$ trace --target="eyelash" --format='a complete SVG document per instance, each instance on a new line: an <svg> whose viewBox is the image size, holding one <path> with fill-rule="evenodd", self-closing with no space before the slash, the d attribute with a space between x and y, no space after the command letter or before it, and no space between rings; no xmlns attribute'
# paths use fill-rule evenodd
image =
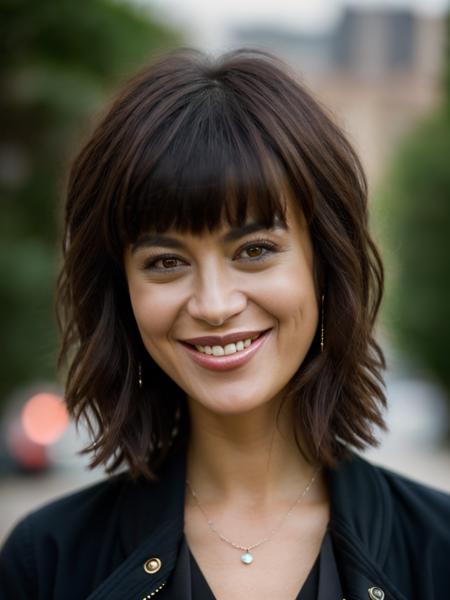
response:
<svg viewBox="0 0 450 600"><path fill-rule="evenodd" d="M244 258L245 261L253 263L267 259L269 254L277 252L277 247L274 243L264 239L256 239L243 245L237 252L237 256L243 252L255 247L264 249L264 253L257 257L252 258L250 257ZM158 267L155 266L157 263L166 259L173 259L185 262L184 260L172 254L162 254L148 259L144 264L144 270L150 270L165 273L175 272L180 267L178 266L170 268Z"/></svg>

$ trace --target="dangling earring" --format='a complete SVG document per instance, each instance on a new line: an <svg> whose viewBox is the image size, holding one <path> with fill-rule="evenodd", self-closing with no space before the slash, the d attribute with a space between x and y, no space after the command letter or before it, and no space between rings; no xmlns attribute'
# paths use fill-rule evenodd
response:
<svg viewBox="0 0 450 600"><path fill-rule="evenodd" d="M179 431L179 426L181 417L181 413L180 406L178 403L178 405L175 412L174 419L175 422L171 432L171 437L174 438L178 435Z"/></svg>
<svg viewBox="0 0 450 600"><path fill-rule="evenodd" d="M141 390L143 386L142 375L142 369L141 364L139 361L138 368L138 383Z"/></svg>
<svg viewBox="0 0 450 600"><path fill-rule="evenodd" d="M320 342L321 352L323 352L324 348L324 301L325 295L322 295L321 300L321 337Z"/></svg>

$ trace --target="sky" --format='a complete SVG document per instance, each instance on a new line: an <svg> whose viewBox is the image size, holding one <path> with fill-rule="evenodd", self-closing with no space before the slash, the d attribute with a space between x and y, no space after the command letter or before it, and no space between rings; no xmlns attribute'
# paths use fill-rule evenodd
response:
<svg viewBox="0 0 450 600"><path fill-rule="evenodd" d="M196 44L200 47L219 50L226 42L226 28L231 25L273 25L293 30L302 30L317 31L331 26L338 17L344 5L369 6L381 7L385 6L410 7L421 13L433 15L442 14L449 6L449 0L278 0L225 0L221 2L217 0L134 0L138 4L150 6L157 13L191 32L191 36Z"/></svg>

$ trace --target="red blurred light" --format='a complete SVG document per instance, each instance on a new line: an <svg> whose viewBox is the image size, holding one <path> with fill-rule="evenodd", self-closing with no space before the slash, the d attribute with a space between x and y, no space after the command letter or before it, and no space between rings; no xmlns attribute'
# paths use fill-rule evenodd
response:
<svg viewBox="0 0 450 600"><path fill-rule="evenodd" d="M24 430L21 422L17 421L10 428L8 432L7 439L8 448L13 458L24 468L34 471L39 471L48 467L48 457L45 447L31 440Z"/></svg>
<svg viewBox="0 0 450 600"><path fill-rule="evenodd" d="M68 414L62 398L56 394L48 393L39 393L29 399L26 403L22 411L22 423L24 430L31 440L39 444L46 445L56 442L62 435L66 429L68 424Z"/></svg>

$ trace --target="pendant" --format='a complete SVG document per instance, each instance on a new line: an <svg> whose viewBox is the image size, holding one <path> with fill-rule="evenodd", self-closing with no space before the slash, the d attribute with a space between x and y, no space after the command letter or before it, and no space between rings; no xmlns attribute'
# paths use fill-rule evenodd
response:
<svg viewBox="0 0 450 600"><path fill-rule="evenodd" d="M251 564L253 561L253 555L248 551L247 551L243 554L242 554L240 558L241 562L247 565Z"/></svg>

